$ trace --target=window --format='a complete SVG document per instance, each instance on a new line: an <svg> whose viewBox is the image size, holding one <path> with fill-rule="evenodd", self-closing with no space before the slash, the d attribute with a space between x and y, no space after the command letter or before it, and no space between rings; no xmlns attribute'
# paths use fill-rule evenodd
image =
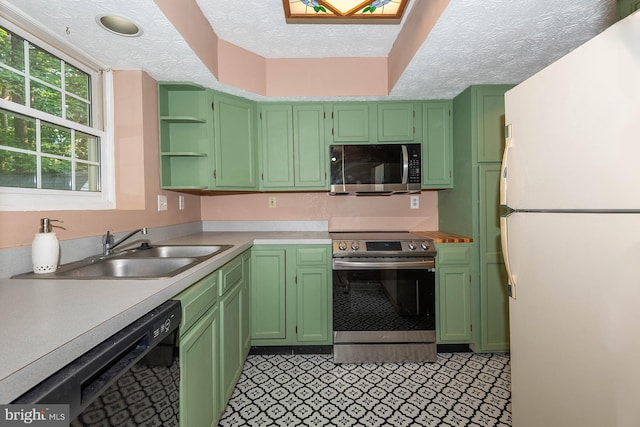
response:
<svg viewBox="0 0 640 427"><path fill-rule="evenodd" d="M110 83L97 68L90 67L25 32L7 21L0 20L0 210L31 210L29 199L35 202L37 209L95 209L113 208L110 174L106 173L110 165L110 135L104 129L104 121L100 113L107 110L102 107L103 97L102 91L103 83ZM46 198L51 198L52 204L47 204Z"/></svg>

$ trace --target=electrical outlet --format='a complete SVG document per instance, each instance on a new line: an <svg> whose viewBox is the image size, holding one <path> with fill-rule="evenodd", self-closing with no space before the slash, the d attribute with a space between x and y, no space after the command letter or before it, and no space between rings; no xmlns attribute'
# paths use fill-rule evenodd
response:
<svg viewBox="0 0 640 427"><path fill-rule="evenodd" d="M413 209L418 209L419 207L419 196L415 195L411 195L413 196L410 196L410 208Z"/></svg>
<svg viewBox="0 0 640 427"><path fill-rule="evenodd" d="M272 196L268 198L268 204L269 208L276 208L276 197L274 196Z"/></svg>
<svg viewBox="0 0 640 427"><path fill-rule="evenodd" d="M178 202L179 206L179 210L184 210L185 208L185 200L183 195L179 195Z"/></svg>
<svg viewBox="0 0 640 427"><path fill-rule="evenodd" d="M168 207L167 196L165 195L158 195L158 211L167 211Z"/></svg>

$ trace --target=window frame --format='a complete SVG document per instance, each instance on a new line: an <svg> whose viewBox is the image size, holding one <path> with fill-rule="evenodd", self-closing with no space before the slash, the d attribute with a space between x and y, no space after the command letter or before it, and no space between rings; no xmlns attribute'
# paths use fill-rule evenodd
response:
<svg viewBox="0 0 640 427"><path fill-rule="evenodd" d="M113 79L112 71L76 51L54 35L47 32L27 17L16 13L0 17L0 25L31 43L83 71L91 75L91 108L92 126L87 126L12 102L0 98L0 108L36 119L97 136L100 140L100 190L95 192L68 190L38 189L17 187L0 187L0 211L80 210L102 210L115 209L114 114Z"/></svg>

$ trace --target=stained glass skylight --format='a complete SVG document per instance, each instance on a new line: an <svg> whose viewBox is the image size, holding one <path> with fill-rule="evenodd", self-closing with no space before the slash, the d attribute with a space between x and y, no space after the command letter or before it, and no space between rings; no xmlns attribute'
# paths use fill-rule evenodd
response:
<svg viewBox="0 0 640 427"><path fill-rule="evenodd" d="M284 11L287 23L354 23L360 24L369 23L381 24L385 23L396 24L400 22L408 0L370 0L366 1L358 0L283 0Z"/></svg>

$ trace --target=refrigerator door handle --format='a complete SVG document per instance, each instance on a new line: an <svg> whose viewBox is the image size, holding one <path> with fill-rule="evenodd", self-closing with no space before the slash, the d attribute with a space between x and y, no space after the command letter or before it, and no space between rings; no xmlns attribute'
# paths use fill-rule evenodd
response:
<svg viewBox="0 0 640 427"><path fill-rule="evenodd" d="M500 226L501 238L502 252L508 277L508 289L509 297L515 300L517 291L516 280L516 276L512 273L509 256L508 239L508 213L507 215L500 217Z"/></svg>
<svg viewBox="0 0 640 427"><path fill-rule="evenodd" d="M501 165L500 184L500 204L504 206L508 206L507 197L507 183L508 167L507 169L509 151L512 146L512 125L508 123L505 127L505 146Z"/></svg>

